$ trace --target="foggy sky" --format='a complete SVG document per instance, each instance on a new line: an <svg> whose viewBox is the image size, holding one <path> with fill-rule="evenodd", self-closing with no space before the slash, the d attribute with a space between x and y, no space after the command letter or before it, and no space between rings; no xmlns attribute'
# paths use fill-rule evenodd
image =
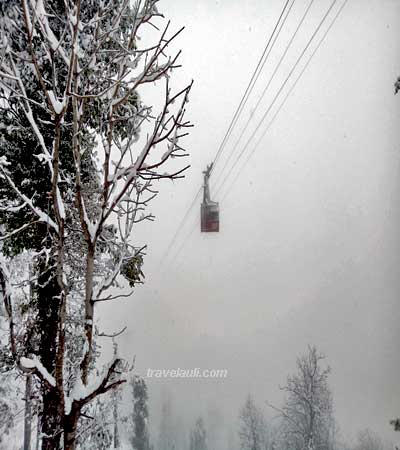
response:
<svg viewBox="0 0 400 450"><path fill-rule="evenodd" d="M108 330L126 325L130 328L120 342L125 356L136 354L137 370L145 375L147 368L228 368L227 380L148 380L154 409L163 389L170 388L180 414L189 417L204 413L210 404L216 404L230 420L234 420L248 392L254 392L261 406L266 399L279 405L282 399L279 387L295 368L295 357L305 351L307 344L315 344L325 354L332 369L331 382L337 421L346 440L353 438L359 429L370 427L393 441L399 441L388 422L392 417L400 415L400 354L398 347L400 264L399 240L400 98L394 96L393 84L400 72L400 2L395 0L350 0L290 98L222 204L223 191L214 200L221 202L221 233L209 235L201 234L198 227L176 259L171 255L159 268L160 260L201 183L201 171L213 159L284 2L256 0L177 0L160 2L159 8L171 22L172 28L187 27L176 45L183 50L181 66L172 81L175 88L195 79L186 114L195 125L184 145L190 153L191 168L184 181L161 183L159 197L150 205L157 221L139 226L133 238L136 245L149 244L145 264L146 282L130 300L103 307L103 320ZM265 109L330 2L323 0L315 2L308 21L260 110ZM240 123L242 127L308 2L298 0L263 76ZM201 204L197 204L171 253L175 254L199 214ZM220 175L222 164L213 173L210 196ZM232 148L240 126L224 151L226 156ZM261 114L255 114L253 128Z"/></svg>

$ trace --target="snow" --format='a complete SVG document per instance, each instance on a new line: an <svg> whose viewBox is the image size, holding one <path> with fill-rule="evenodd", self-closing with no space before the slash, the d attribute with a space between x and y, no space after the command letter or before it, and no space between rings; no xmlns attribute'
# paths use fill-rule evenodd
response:
<svg viewBox="0 0 400 450"><path fill-rule="evenodd" d="M24 357L22 357L20 361L22 366L26 369L34 369L36 366L35 362L31 359Z"/></svg>
<svg viewBox="0 0 400 450"><path fill-rule="evenodd" d="M36 3L35 8L37 16L41 19L41 21L43 24L46 31L46 36L48 40L53 51L56 51L59 44L58 40L57 39L52 31L48 25L47 20L45 20L46 14L46 12L42 0L38 0Z"/></svg>
<svg viewBox="0 0 400 450"><path fill-rule="evenodd" d="M0 256L0 265L1 271L2 271L5 278L6 284L5 282L6 288L6 292L3 292L3 295L11 295L11 287L9 282L10 274L8 269L8 265L3 255L1 253Z"/></svg>
<svg viewBox="0 0 400 450"><path fill-rule="evenodd" d="M58 186L56 191L57 193L57 200L59 211L61 218L61 219L65 220L66 217L65 212L64 202L63 202Z"/></svg>
<svg viewBox="0 0 400 450"><path fill-rule="evenodd" d="M43 153L39 153L41 154L33 155L41 162L47 162L51 164L51 157L48 155Z"/></svg>
<svg viewBox="0 0 400 450"><path fill-rule="evenodd" d="M53 51L59 52L64 61L67 66L69 65L70 61L65 52L63 48L55 35L52 30L47 19L48 15L46 11L42 0L37 0L36 2L32 1L33 5L32 5L37 17L39 18L41 25L42 31L47 40L48 40L49 44Z"/></svg>
<svg viewBox="0 0 400 450"><path fill-rule="evenodd" d="M76 380L70 396L65 395L65 414L69 414L71 410L72 404L74 400L82 400L86 398L98 389L102 383L106 374L108 370L108 366L106 370L102 375L98 377L91 383L87 385L84 385L79 375ZM114 363L114 359L110 364L110 365Z"/></svg>
<svg viewBox="0 0 400 450"><path fill-rule="evenodd" d="M9 212L15 213L18 212L26 207L28 205L25 203L23 203L17 206L0 207L0 210L4 211Z"/></svg>
<svg viewBox="0 0 400 450"><path fill-rule="evenodd" d="M48 93L52 106L52 107L54 111L57 115L61 113L65 106L65 98L61 101L57 98L53 90L49 90Z"/></svg>
<svg viewBox="0 0 400 450"><path fill-rule="evenodd" d="M27 118L31 125L31 126L35 133L43 150L46 160L48 163L51 174L53 174L53 168L51 162L51 156L47 148L43 137L36 123L31 110L29 107L29 110L24 112Z"/></svg>
<svg viewBox="0 0 400 450"><path fill-rule="evenodd" d="M37 216L39 221L47 223L54 228L57 232L59 231L58 226L48 215L37 207L33 205L33 201L19 191L12 179L5 173L4 169L2 169L2 173L7 180L9 184L12 188L17 194L32 210Z"/></svg>
<svg viewBox="0 0 400 450"><path fill-rule="evenodd" d="M11 163L8 161L6 156L2 155L1 157L0 155L0 165L3 166L9 166Z"/></svg>
<svg viewBox="0 0 400 450"><path fill-rule="evenodd" d="M22 367L22 368L29 369L35 369L40 373L41 377L47 381L50 385L54 387L56 384L54 377L52 376L42 364L39 359L35 354L32 358L22 357L21 356L20 363Z"/></svg>
<svg viewBox="0 0 400 450"><path fill-rule="evenodd" d="M70 14L69 19L70 17L70 21L73 26L76 26L77 22L76 10L75 12L74 10L75 14Z"/></svg>
<svg viewBox="0 0 400 450"><path fill-rule="evenodd" d="M169 157L174 149L174 147L172 144L167 151L163 154L161 160L163 161L169 158Z"/></svg>
<svg viewBox="0 0 400 450"><path fill-rule="evenodd" d="M97 229L97 227L89 218L84 204L82 201L82 205L84 220L87 226L91 241L94 242L95 237Z"/></svg>
<svg viewBox="0 0 400 450"><path fill-rule="evenodd" d="M80 47L78 41L75 41L73 45L73 53L79 58L84 56L84 53Z"/></svg>

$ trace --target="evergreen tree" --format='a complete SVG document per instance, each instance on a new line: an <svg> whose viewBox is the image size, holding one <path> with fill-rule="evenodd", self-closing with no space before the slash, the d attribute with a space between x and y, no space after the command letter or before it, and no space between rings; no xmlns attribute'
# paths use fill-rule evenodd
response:
<svg viewBox="0 0 400 450"><path fill-rule="evenodd" d="M399 92L400 88L400 77L398 77L394 85L395 89L395 94L397 94Z"/></svg>
<svg viewBox="0 0 400 450"><path fill-rule="evenodd" d="M43 450L59 450L63 438L65 450L75 450L80 417L89 403L125 381L121 376L122 360L115 358L100 379L91 384L96 353L94 318L96 302L110 300L107 289L121 286L116 279L123 275L132 287L142 280L142 248L131 244L130 235L135 224L152 217L141 212L156 193L151 187L154 180L180 178L183 169L165 173L160 167L173 156L183 156L185 152L178 142L188 124L183 119L190 85L173 95L169 86L169 74L176 66L176 58L166 57L166 48L179 32L168 38L168 25L153 45L139 48L137 31L159 16L155 0L144 0L133 5L124 0L32 0L8 0L0 3L0 220L3 245L0 266L0 285L9 327L9 357L21 371L32 373L41 386ZM35 325L23 339L18 334L15 303L14 274L9 269L10 261L22 252L29 254L33 295L30 306ZM140 86L166 79L165 91L160 97L164 103L158 115L140 100L138 93ZM144 123L147 128L146 138L138 142L139 132ZM155 149L164 145L165 149L157 156ZM102 151L101 164L97 157L97 151ZM151 162L146 161L151 151Z"/></svg>
<svg viewBox="0 0 400 450"><path fill-rule="evenodd" d="M200 417L196 420L196 422L190 434L190 450L207 450L207 446L206 431L204 425L203 419Z"/></svg>
<svg viewBox="0 0 400 450"><path fill-rule="evenodd" d="M113 438L112 425L112 412L110 409L110 401L109 394L105 395L107 396L99 397L85 409L85 413L81 420L81 432L79 435L77 445L78 449L87 450L107 450L112 448Z"/></svg>
<svg viewBox="0 0 400 450"><path fill-rule="evenodd" d="M30 267L30 273L32 294L29 308L34 309L35 322L25 335L26 342L23 357L35 352L43 365L50 374L55 374L57 349L58 330L56 325L59 321L60 312L61 289L57 279L55 257L57 249L54 245L54 230L45 223L36 220L35 213L24 203L21 208L20 197L4 177L0 177L0 222L6 234L10 232L10 237L4 241L2 251L8 256L14 257L25 251L34 252L35 256ZM0 85L0 95L7 106L0 109L0 141L1 155L7 159L9 176L22 194L35 201L35 205L55 220L51 205L51 168L43 162L43 150L34 129L30 125L25 106L15 97L9 95L7 86ZM31 99L31 111L45 147L49 148L53 146L55 127L52 111L45 107L46 101L45 94L41 88L40 82L22 60L16 58L15 64L18 68L26 97ZM42 382L40 426L43 433L42 450L59 449L61 434L61 417L57 410L60 400L55 390ZM27 34L12 25L16 22L24 23L18 0L10 0L0 5L0 20L4 35L8 36L7 43L14 55L21 55L26 53ZM74 162L72 154L69 150L72 137L72 110L70 106L65 114L66 119L61 128L60 153L61 177L65 180L64 187L71 178ZM82 167L83 177L88 180L94 180L94 167L90 153L93 147L93 140L85 130L81 155L85 163ZM66 13L65 3L59 0L51 0L46 4L56 17L63 17ZM51 60L44 58L39 50L36 59L40 60L43 77L52 77ZM62 35L63 29L61 22L53 19L51 28L58 39ZM60 91L65 83L67 74L61 70L58 78ZM66 198L65 203L71 211L75 209L72 201ZM16 229L23 229L17 233L12 233Z"/></svg>
<svg viewBox="0 0 400 450"><path fill-rule="evenodd" d="M161 409L161 416L159 432L158 441L158 450L172 450L176 449L176 443L175 426L173 418L174 414L170 392L165 392L162 400Z"/></svg>
<svg viewBox="0 0 400 450"><path fill-rule="evenodd" d="M149 440L148 421L149 414L148 411L148 398L147 387L144 379L139 376L134 376L131 383L133 398L133 409L132 414L133 430L133 434L130 440L133 448L136 450L149 450L150 448Z"/></svg>
<svg viewBox="0 0 400 450"><path fill-rule="evenodd" d="M265 421L262 412L255 404L250 394L249 394L240 412L239 419L240 417L240 425L239 436L242 450L265 450L267 447L267 430Z"/></svg>

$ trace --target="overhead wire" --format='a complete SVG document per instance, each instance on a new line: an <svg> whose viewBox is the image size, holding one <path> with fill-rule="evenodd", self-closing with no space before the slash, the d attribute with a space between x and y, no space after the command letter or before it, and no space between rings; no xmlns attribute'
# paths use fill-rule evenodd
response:
<svg viewBox="0 0 400 450"><path fill-rule="evenodd" d="M235 125L256 83L276 40L272 41L281 22L290 0L286 0L282 10L271 34L268 39L260 58L237 108L232 118L227 130L216 154L214 158L210 174L214 168ZM189 207L184 214L173 236L160 261L159 266L165 261L179 235L181 230L197 200L201 192L202 187L201 185ZM290 10L295 0L292 0ZM282 27L280 27L278 33L279 34ZM286 16L284 20L288 17ZM271 41L272 44L270 48ZM270 50L268 51L269 46Z"/></svg>
<svg viewBox="0 0 400 450"><path fill-rule="evenodd" d="M315 36L319 30L321 25L324 21L334 5L337 0L334 0L327 12L309 41L307 45L303 51L300 55L291 71L286 79L284 83L281 87L269 108L268 107L267 113L269 112L280 93L283 88L287 82L294 70ZM238 157L220 185L217 192L219 192L225 183L227 179L243 153L258 130L260 123L259 123L255 131L247 142L244 148L240 153ZM184 239L183 243L174 258L175 260L183 249L184 245L187 240L193 233L197 224L195 223L190 232ZM293 42L294 38L298 31L299 27L298 25L293 37L289 42ZM305 14L300 22L300 26L302 24L305 18ZM180 228L178 228L176 233L178 236ZM311 6L310 4L306 11L307 13ZM262 122L266 115L264 114Z"/></svg>
<svg viewBox="0 0 400 450"><path fill-rule="evenodd" d="M198 220L196 219L193 223L191 228L190 229L190 230L185 236L178 250L174 255L174 260L177 261L183 250L189 238L191 237L198 226Z"/></svg>
<svg viewBox="0 0 400 450"><path fill-rule="evenodd" d="M344 1L332 20L332 21L325 31L317 45L311 54L297 77L295 81L290 88L270 121L250 153L248 155L242 167L243 168L246 166L261 142L272 125L289 97L292 93L301 78L308 67L311 61L315 55L326 38L326 37L342 12L348 0L344 0ZM224 201L229 194L233 186L239 177L241 171L239 171L229 186L226 192L221 201Z"/></svg>
<svg viewBox="0 0 400 450"><path fill-rule="evenodd" d="M244 164L244 167L246 165L269 129L273 123L300 80L317 52L340 15L348 1L349 0L344 0L344 1L332 20L332 21L325 31L315 48L310 55L304 66L289 90L266 128L250 154L248 156ZM197 225L197 220L194 225L190 231L186 236L176 255L175 254L175 259L178 259L187 241L195 230ZM222 201L222 203L231 191L231 188L238 178L241 172L238 173L225 194ZM334 4L337 2L335 0ZM331 7L329 11L330 13Z"/></svg>
<svg viewBox="0 0 400 450"><path fill-rule="evenodd" d="M276 65L274 70L272 74L264 88L254 108L249 116L247 121L242 129L238 138L229 154L229 156L220 172L220 177L224 170L229 164L233 155L236 149L251 121L255 113L258 109L264 97L276 75L291 46L307 16L315 0L311 0L295 30L290 39L281 57ZM217 184L215 187L216 190L215 195L220 191L220 187Z"/></svg>
<svg viewBox="0 0 400 450"><path fill-rule="evenodd" d="M316 36L335 5L337 2L337 0L333 0L327 11L324 15L322 19L313 33L291 69L269 106L264 113L261 119L258 123L255 129L252 133L231 167L228 171L219 187L218 192L221 190L245 151L264 122L268 114L271 110L279 96L283 90L301 60L313 41Z"/></svg>
<svg viewBox="0 0 400 450"><path fill-rule="evenodd" d="M159 263L160 267L167 258L175 242L178 237L183 226L189 216L190 213L192 209L196 203L200 194L202 190L202 186L201 185L194 197L189 207L186 211L181 220L172 238Z"/></svg>
<svg viewBox="0 0 400 450"><path fill-rule="evenodd" d="M308 59L302 70L300 72L295 81L292 85L270 121L269 121L267 126L250 153L248 155L242 167L243 168L247 165L256 150L265 136L267 132L271 127L289 97L290 96L309 65L311 61L321 46L329 32L339 17L348 1L349 0L344 0L344 1L334 17L328 28L325 31L322 37ZM224 201L229 194L232 187L240 176L240 170L236 175L226 192L221 201Z"/></svg>
<svg viewBox="0 0 400 450"><path fill-rule="evenodd" d="M273 99L269 106L264 113L253 132L248 139L229 170L218 189L218 193L225 184L227 180L238 163L240 159L263 124L268 114L271 110L287 83L296 69L299 63L304 56L310 46L336 3L337 3L337 0L333 0L327 11L324 15L322 19L308 41L306 45L302 51L279 89Z"/></svg>
<svg viewBox="0 0 400 450"><path fill-rule="evenodd" d="M213 161L213 166L212 171L219 158L234 127L255 85L275 43L276 39L273 40L275 34L284 15L290 0L286 0L282 10L271 34L268 39L261 56L258 61L256 68L253 72L250 80L229 125L227 132L226 132ZM288 11L289 13L295 0L292 0L292 3ZM287 17L287 13L282 23L283 25L285 22ZM276 34L279 35L282 25Z"/></svg>

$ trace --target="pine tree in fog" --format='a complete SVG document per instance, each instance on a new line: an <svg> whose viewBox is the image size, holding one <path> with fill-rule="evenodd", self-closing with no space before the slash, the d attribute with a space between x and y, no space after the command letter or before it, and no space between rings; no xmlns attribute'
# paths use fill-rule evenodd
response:
<svg viewBox="0 0 400 450"><path fill-rule="evenodd" d="M149 442L148 419L148 404L147 406L148 398L147 387L144 379L139 376L134 376L131 383L133 399L133 410L132 414L133 430L133 434L130 440L133 450L149 450L150 446Z"/></svg>
<svg viewBox="0 0 400 450"><path fill-rule="evenodd" d="M158 442L158 450L173 450L176 448L175 429L173 421L173 413L171 397L167 391L162 401L161 410L161 415L159 431Z"/></svg>
<svg viewBox="0 0 400 450"><path fill-rule="evenodd" d="M267 428L265 420L261 411L255 404L251 395L249 394L239 414L240 425L239 436L242 450L262 450L266 449L268 444L267 435Z"/></svg>
<svg viewBox="0 0 400 450"><path fill-rule="evenodd" d="M206 431L204 425L203 418L199 417L190 433L190 450L207 450L207 446Z"/></svg>

